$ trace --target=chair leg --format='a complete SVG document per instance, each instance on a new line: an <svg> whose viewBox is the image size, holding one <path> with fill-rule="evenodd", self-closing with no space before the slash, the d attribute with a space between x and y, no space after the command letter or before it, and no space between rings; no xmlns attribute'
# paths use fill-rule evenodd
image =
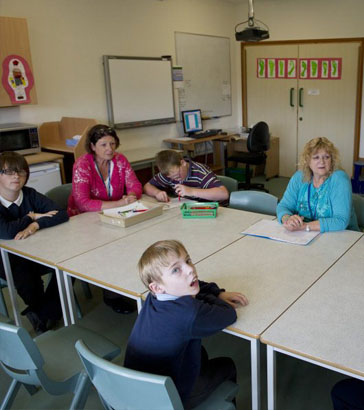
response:
<svg viewBox="0 0 364 410"><path fill-rule="evenodd" d="M81 372L81 373L78 380L76 388L75 387L74 397L71 404L69 408L69 410L74 410L78 409L80 410L84 409L87 400L91 385L91 382L88 376L85 372Z"/></svg>
<svg viewBox="0 0 364 410"><path fill-rule="evenodd" d="M5 316L9 318L9 315L7 307L5 301L2 288L0 288L0 313L4 316Z"/></svg>
<svg viewBox="0 0 364 410"><path fill-rule="evenodd" d="M17 393L22 383L19 382L15 380L14 379L11 383L11 384L1 405L1 410L10 409Z"/></svg>
<svg viewBox="0 0 364 410"><path fill-rule="evenodd" d="M91 289L90 288L89 283L81 280L81 285L83 289L84 294L87 299L91 299L92 297Z"/></svg>

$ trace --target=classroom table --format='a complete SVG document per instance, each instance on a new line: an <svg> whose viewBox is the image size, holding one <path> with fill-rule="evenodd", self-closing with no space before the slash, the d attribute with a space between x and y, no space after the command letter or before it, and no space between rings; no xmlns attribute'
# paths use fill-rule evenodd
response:
<svg viewBox="0 0 364 410"><path fill-rule="evenodd" d="M10 298L13 308L15 321L17 325L21 325L21 320L17 304L14 285L9 262L8 253L12 253L45 265L55 270L57 277L58 286L60 290L61 302L65 323L66 325L69 320L69 316L67 307L64 302L64 282L61 273L56 264L62 261L84 253L125 236L131 235L135 232L157 224L165 220L173 217L178 213L179 209L171 209L164 212L159 216L127 228L122 228L102 223L100 220L98 213L85 213L72 217L68 222L46 229L41 230L24 240L0 240L1 252L8 285Z"/></svg>
<svg viewBox="0 0 364 410"><path fill-rule="evenodd" d="M139 297L146 289L138 277L137 268L138 261L144 250L158 240L173 239L179 240L184 244L195 264L234 242L242 239L241 231L262 218L274 219L270 216L219 207L218 217L213 219L183 219L180 212L174 217L134 233L126 237L57 264L58 268L65 274L65 285L72 324L76 321L74 306L74 299L71 284L71 276L77 277L100 286L134 298L137 294L138 311L141 307L141 301Z"/></svg>
<svg viewBox="0 0 364 410"><path fill-rule="evenodd" d="M276 397L275 393L276 379L276 356L277 352L297 358L359 379L364 380L364 350L362 344L364 337L364 297L364 236L362 236L331 268L276 321L262 334L261 341L267 345L268 408L272 410L276 409Z"/></svg>
<svg viewBox="0 0 364 410"><path fill-rule="evenodd" d="M361 235L359 232L343 231L339 232L322 234L306 246L294 245L257 237L247 236L223 249L196 265L199 278L206 281L214 281L227 290L239 291L246 295L249 301L249 305L238 309L238 321L227 329L230 334L249 340L251 348L252 406L254 410L260 408L260 344L259 339L263 332L286 310L318 279L330 268L332 264L356 242Z"/></svg>

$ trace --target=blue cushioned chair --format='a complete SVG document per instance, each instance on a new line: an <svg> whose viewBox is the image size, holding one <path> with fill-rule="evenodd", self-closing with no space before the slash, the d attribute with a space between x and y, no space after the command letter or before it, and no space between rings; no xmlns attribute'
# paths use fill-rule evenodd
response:
<svg viewBox="0 0 364 410"><path fill-rule="evenodd" d="M55 331L47 331L33 340L24 328L0 322L0 363L5 372L13 379L9 389L1 405L1 410L10 408L21 385L25 387L31 395L37 392L36 387L40 386L51 395L61 395L72 392L74 396L70 408L83 408L87 399L90 383L89 379L85 373L74 346L76 341L82 337L98 355L109 360L117 356L120 352L120 348L107 339L87 329L74 325L62 328ZM33 407L29 403L28 408Z"/></svg>
<svg viewBox="0 0 364 410"><path fill-rule="evenodd" d="M86 344L80 339L76 344L76 348L88 374L93 384L97 390L100 398L106 410L119 409L138 410L142 409L155 410L184 410L180 397L174 384L170 377L161 376L132 370L107 361L101 358L86 346ZM238 391L238 387L235 383L229 382L224 382L200 405L195 408L195 410L234 410L235 406L232 402Z"/></svg>
<svg viewBox="0 0 364 410"><path fill-rule="evenodd" d="M229 207L231 208L260 213L270 215L276 215L276 209L278 201L278 198L268 193L261 191L237 191L231 193L230 198L230 202Z"/></svg>
<svg viewBox="0 0 364 410"><path fill-rule="evenodd" d="M234 191L237 191L238 189L238 181L235 179L227 176L217 175L216 175L217 177L227 189L229 192L229 194Z"/></svg>
<svg viewBox="0 0 364 410"><path fill-rule="evenodd" d="M364 197L360 195L356 194L353 194L352 197L353 204L357 218L359 227L363 232L364 230Z"/></svg>

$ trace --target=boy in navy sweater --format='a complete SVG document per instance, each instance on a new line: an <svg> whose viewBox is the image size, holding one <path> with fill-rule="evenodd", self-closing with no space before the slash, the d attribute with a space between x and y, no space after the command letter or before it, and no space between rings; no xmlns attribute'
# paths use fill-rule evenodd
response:
<svg viewBox="0 0 364 410"><path fill-rule="evenodd" d="M245 306L248 302L245 296L237 292L226 292L215 284L199 281L195 268L184 246L179 241L168 240L157 242L149 247L143 254L139 262L139 270L142 281L151 291L137 319L128 342L125 359L125 366L132 369L171 377L174 382L186 409L195 407L208 397L218 385L227 380L236 380L236 370L233 361L229 358L208 359L206 351L201 347L201 338L214 334L235 322L237 318L235 308L240 305Z"/></svg>
<svg viewBox="0 0 364 410"><path fill-rule="evenodd" d="M51 227L64 222L68 220L67 211L59 209L55 203L32 188L24 186L29 178L29 167L25 159L19 154L12 152L3 152L0 156L0 239L8 239L23 240L34 234L40 229ZM51 271L49 267L41 265L10 253L9 258L16 290L28 307L21 313L27 316L37 334L44 333L53 322L61 318L61 310L56 279L54 274L45 292L41 276ZM5 271L0 259L0 277L5 278Z"/></svg>

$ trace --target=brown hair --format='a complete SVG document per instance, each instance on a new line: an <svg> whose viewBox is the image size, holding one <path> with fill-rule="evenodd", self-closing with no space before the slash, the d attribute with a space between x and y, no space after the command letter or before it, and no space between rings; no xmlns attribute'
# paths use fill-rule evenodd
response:
<svg viewBox="0 0 364 410"><path fill-rule="evenodd" d="M92 127L91 127L87 134L85 145L87 152L93 154L93 151L91 147L91 142L94 146L96 144L98 140L106 136L110 136L114 138L116 145L116 149L120 144L120 142L115 130L115 129L103 124L98 124Z"/></svg>
<svg viewBox="0 0 364 410"><path fill-rule="evenodd" d="M0 170L9 169L17 172L22 171L26 171L26 179L25 183L28 181L29 177L29 166L27 162L23 156L15 152L9 151L4 151L0 156Z"/></svg>
<svg viewBox="0 0 364 410"><path fill-rule="evenodd" d="M183 244L176 240L163 240L154 243L145 250L138 263L138 267L141 280L148 289L150 284L155 281L160 282L162 275L161 268L169 265L171 257L174 256L180 257L184 254L188 255L188 253Z"/></svg>
<svg viewBox="0 0 364 410"><path fill-rule="evenodd" d="M324 137L317 137L307 142L300 156L298 167L303 173L304 177L304 181L310 181L312 177L312 171L309 165L312 157L315 154L320 150L326 151L331 157L331 165L330 174L336 170L342 169L341 164L339 153L338 149L334 145L331 141Z"/></svg>
<svg viewBox="0 0 364 410"><path fill-rule="evenodd" d="M156 164L160 172L164 175L168 175L172 167L178 166L178 168L181 164L182 159L183 161L183 154L174 150L163 150L158 153L155 158Z"/></svg>

